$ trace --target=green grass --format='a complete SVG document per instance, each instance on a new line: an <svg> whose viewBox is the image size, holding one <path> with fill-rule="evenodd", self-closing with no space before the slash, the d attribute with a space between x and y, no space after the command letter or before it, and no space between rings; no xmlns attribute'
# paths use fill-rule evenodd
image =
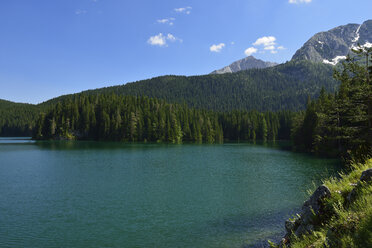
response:
<svg viewBox="0 0 372 248"><path fill-rule="evenodd" d="M322 248L326 247L349 248L365 248L372 247L372 183L368 183L358 182L363 171L372 168L372 158L363 164L354 164L350 174L342 173L340 178L332 178L328 179L323 182L331 191L331 196L325 203L327 210L330 214L330 218L324 223L320 223L315 227L315 231L307 235L300 237L291 236L291 248ZM346 198L355 187L357 192L354 201L350 202Z"/></svg>

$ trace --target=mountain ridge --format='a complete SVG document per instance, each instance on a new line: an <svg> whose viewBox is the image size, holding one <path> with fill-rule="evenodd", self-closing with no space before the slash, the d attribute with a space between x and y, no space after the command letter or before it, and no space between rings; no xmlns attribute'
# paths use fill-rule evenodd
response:
<svg viewBox="0 0 372 248"><path fill-rule="evenodd" d="M363 47L372 47L372 20L368 20L360 24L348 24L339 26L326 31L320 32L311 37L308 41L306 41L302 47L296 51L291 60L308 60L327 64L334 65L345 59L348 54L352 53L352 49L356 48L359 44Z"/></svg>
<svg viewBox="0 0 372 248"><path fill-rule="evenodd" d="M252 56L249 56L234 62L229 65L222 68L214 71L209 74L217 74L232 73L244 70L253 69L258 69L270 67L278 65L277 63L273 62L269 62L258 59Z"/></svg>

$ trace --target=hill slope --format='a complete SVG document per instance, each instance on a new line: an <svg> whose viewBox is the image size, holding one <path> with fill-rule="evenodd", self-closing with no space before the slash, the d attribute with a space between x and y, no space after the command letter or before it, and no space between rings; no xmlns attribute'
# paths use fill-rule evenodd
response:
<svg viewBox="0 0 372 248"><path fill-rule="evenodd" d="M337 82L332 78L333 70L332 66L308 61L292 61L275 67L260 69L253 69L230 74L195 76L188 77L182 76L164 76L122 85L93 90L85 91L84 93L92 94L111 93L123 95L147 96L157 98L164 99L168 102L185 103L191 107L221 111L226 111L237 109L266 111L289 110L299 110L305 108L307 97L316 97L323 86L328 91L333 92L338 86ZM49 104L60 100L60 97L49 101L43 104Z"/></svg>
<svg viewBox="0 0 372 248"><path fill-rule="evenodd" d="M41 107L32 104L16 103L0 99L0 136L30 136Z"/></svg>
<svg viewBox="0 0 372 248"><path fill-rule="evenodd" d="M214 74L188 77L182 76L164 76L117 86L85 91L83 93L88 95L111 94L141 96L163 99L170 103L185 103L190 107L219 111L242 110L274 111L283 110L300 110L305 108L308 96L315 98L322 87L331 92L336 90L338 84L332 77L333 70L332 66L308 61L293 61L275 67L260 69L252 69L235 73L230 73L218 75ZM0 136L29 136L39 113L51 108L58 102L69 99L78 94L71 94L58 97L37 105L15 103L7 101L0 101Z"/></svg>

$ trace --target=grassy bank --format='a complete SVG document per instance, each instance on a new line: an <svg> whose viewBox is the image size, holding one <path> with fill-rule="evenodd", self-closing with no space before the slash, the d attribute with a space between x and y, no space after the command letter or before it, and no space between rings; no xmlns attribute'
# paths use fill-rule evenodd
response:
<svg viewBox="0 0 372 248"><path fill-rule="evenodd" d="M338 178L331 178L324 181L324 185L329 189L330 194L321 201L322 210L313 215L308 225L310 230L303 235L295 235L293 230L289 232L280 245L272 245L272 247L313 248L322 247L343 247L352 248L356 247L361 248L372 247L372 178L364 173L361 179L362 173L368 169L372 168L372 158L363 164L354 164L351 172L343 174ZM303 216L294 217L300 222ZM293 224L296 221L291 220Z"/></svg>

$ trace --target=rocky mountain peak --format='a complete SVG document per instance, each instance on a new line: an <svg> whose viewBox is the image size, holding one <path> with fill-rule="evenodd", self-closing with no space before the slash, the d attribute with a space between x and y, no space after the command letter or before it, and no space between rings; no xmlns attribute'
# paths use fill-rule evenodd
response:
<svg viewBox="0 0 372 248"><path fill-rule="evenodd" d="M256 58L252 56L247 57L232 63L230 65L218 70L213 71L211 74L217 74L230 73L237 72L242 70L246 70L254 68L264 68L271 67L277 65L276 63L272 62L266 62Z"/></svg>
<svg viewBox="0 0 372 248"><path fill-rule="evenodd" d="M335 65L346 57L351 51L351 50L359 45L367 47L372 47L372 20L368 20L361 24L348 24L334 28L328 31L317 33L304 44L295 54L292 58L294 60L310 60L316 62L322 62L328 64Z"/></svg>

